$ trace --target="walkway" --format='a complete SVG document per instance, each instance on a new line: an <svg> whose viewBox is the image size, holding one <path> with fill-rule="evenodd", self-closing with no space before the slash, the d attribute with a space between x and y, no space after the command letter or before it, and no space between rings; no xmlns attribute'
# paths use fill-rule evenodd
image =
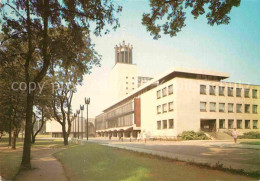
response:
<svg viewBox="0 0 260 181"><path fill-rule="evenodd" d="M66 181L67 179L64 173L62 165L51 155L61 149L55 148L51 148L52 145L51 145L47 147L44 147L32 148L32 158L31 162L33 169L31 170L24 170L20 172L17 176L15 180L18 181L35 181L33 180L42 181Z"/></svg>
<svg viewBox="0 0 260 181"><path fill-rule="evenodd" d="M127 141L121 142L114 140L115 141L110 141L98 139L93 139L89 141L97 142L104 145L140 152L152 154L179 160L200 163L206 163L212 166L221 165L226 168L238 169L242 169L248 172L252 172L256 171L260 172L260 146L248 145L233 144L231 140L221 141L212 140L202 141L181 141L175 142L171 141L150 141L145 144L144 142L131 142Z"/></svg>

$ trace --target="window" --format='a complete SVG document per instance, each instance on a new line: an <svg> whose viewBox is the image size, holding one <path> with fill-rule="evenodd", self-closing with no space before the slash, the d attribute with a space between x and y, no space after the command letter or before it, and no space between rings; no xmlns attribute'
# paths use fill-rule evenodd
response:
<svg viewBox="0 0 260 181"><path fill-rule="evenodd" d="M206 102L200 102L200 111L202 112L206 112Z"/></svg>
<svg viewBox="0 0 260 181"><path fill-rule="evenodd" d="M258 90L254 89L252 91L252 96L253 98L257 98L257 91Z"/></svg>
<svg viewBox="0 0 260 181"><path fill-rule="evenodd" d="M250 104L245 104L245 113L250 113Z"/></svg>
<svg viewBox="0 0 260 181"><path fill-rule="evenodd" d="M237 127L238 129L242 129L242 120L237 120Z"/></svg>
<svg viewBox="0 0 260 181"><path fill-rule="evenodd" d="M128 82L125 83L128 84Z"/></svg>
<svg viewBox="0 0 260 181"><path fill-rule="evenodd" d="M167 120L163 120L163 129L167 129Z"/></svg>
<svg viewBox="0 0 260 181"><path fill-rule="evenodd" d="M228 103L228 111L229 113L233 112L233 103Z"/></svg>
<svg viewBox="0 0 260 181"><path fill-rule="evenodd" d="M225 127L225 119L220 119L219 122L219 127L220 129L224 129Z"/></svg>
<svg viewBox="0 0 260 181"><path fill-rule="evenodd" d="M225 103L219 103L219 112L225 112Z"/></svg>
<svg viewBox="0 0 260 181"><path fill-rule="evenodd" d="M258 129L258 120L253 120L253 129Z"/></svg>
<svg viewBox="0 0 260 181"><path fill-rule="evenodd" d="M168 109L169 113L171 111L173 111L173 102L169 102L168 105Z"/></svg>
<svg viewBox="0 0 260 181"><path fill-rule="evenodd" d="M242 113L242 104L236 104L236 112L238 113Z"/></svg>
<svg viewBox="0 0 260 181"><path fill-rule="evenodd" d="M244 89L244 97L249 98L249 89Z"/></svg>
<svg viewBox="0 0 260 181"><path fill-rule="evenodd" d="M161 121L157 121L157 128L158 130L161 129Z"/></svg>
<svg viewBox="0 0 260 181"><path fill-rule="evenodd" d="M245 120L245 129L250 129L250 120Z"/></svg>
<svg viewBox="0 0 260 181"><path fill-rule="evenodd" d="M166 87L162 89L162 95L164 98L167 94L167 92L165 91L167 91Z"/></svg>
<svg viewBox="0 0 260 181"><path fill-rule="evenodd" d="M132 79L135 79L133 76Z"/></svg>
<svg viewBox="0 0 260 181"><path fill-rule="evenodd" d="M169 127L169 129L173 129L174 127L174 120L173 119L169 119L168 121Z"/></svg>
<svg viewBox="0 0 260 181"><path fill-rule="evenodd" d="M128 87L125 88L128 89Z"/></svg>
<svg viewBox="0 0 260 181"><path fill-rule="evenodd" d="M241 97L241 95L242 89L240 88L236 88L236 97Z"/></svg>
<svg viewBox="0 0 260 181"><path fill-rule="evenodd" d="M134 82L132 82L132 85L134 85Z"/></svg>
<svg viewBox="0 0 260 181"><path fill-rule="evenodd" d="M131 89L134 90L134 88Z"/></svg>
<svg viewBox="0 0 260 181"><path fill-rule="evenodd" d="M224 96L224 93L225 87L220 86L219 89L219 96Z"/></svg>
<svg viewBox="0 0 260 181"><path fill-rule="evenodd" d="M235 122L231 119L229 119L228 122L228 129L232 129L233 127L233 122Z"/></svg>
<svg viewBox="0 0 260 181"><path fill-rule="evenodd" d="M228 87L228 96L233 96L233 87Z"/></svg>
<svg viewBox="0 0 260 181"><path fill-rule="evenodd" d="M167 104L163 104L163 113L166 113L167 111Z"/></svg>
<svg viewBox="0 0 260 181"><path fill-rule="evenodd" d="M206 85L200 85L200 94L206 94Z"/></svg>
<svg viewBox="0 0 260 181"><path fill-rule="evenodd" d="M169 85L171 86L168 86L168 92L169 96L171 94L173 94L173 85Z"/></svg>
<svg viewBox="0 0 260 181"><path fill-rule="evenodd" d="M252 110L253 113L257 113L257 105L253 105Z"/></svg>
<svg viewBox="0 0 260 181"><path fill-rule="evenodd" d="M216 86L210 86L210 95L215 95L215 92Z"/></svg>
<svg viewBox="0 0 260 181"><path fill-rule="evenodd" d="M158 90L157 93L157 99L161 98L161 90Z"/></svg>
<svg viewBox="0 0 260 181"><path fill-rule="evenodd" d="M126 79L128 79L128 76L126 76Z"/></svg>
<svg viewBox="0 0 260 181"><path fill-rule="evenodd" d="M212 102L210 102L210 112L216 112L216 103Z"/></svg>
<svg viewBox="0 0 260 181"><path fill-rule="evenodd" d="M161 114L161 105L160 105L158 106L157 107L157 114Z"/></svg>

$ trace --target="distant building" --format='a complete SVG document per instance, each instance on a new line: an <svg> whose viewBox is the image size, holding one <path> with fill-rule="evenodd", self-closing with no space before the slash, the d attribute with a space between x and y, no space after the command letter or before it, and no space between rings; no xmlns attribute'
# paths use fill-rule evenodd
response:
<svg viewBox="0 0 260 181"><path fill-rule="evenodd" d="M79 121L77 117L75 120L72 120L71 127L71 132L70 137L80 137L86 138L87 130L87 123L86 125L87 120L85 118L79 117ZM63 137L62 134L62 129L61 124L54 120L48 120L46 123L46 133L48 133L52 135L52 137ZM93 118L89 118L88 131L89 129L89 137L94 137L95 135L95 119ZM66 124L66 131L68 127L68 124Z"/></svg>
<svg viewBox="0 0 260 181"><path fill-rule="evenodd" d="M132 65L132 48L131 55L123 61L116 55L116 64L112 70L113 78L117 85L114 90L118 98L99 115L95 119L96 131L99 136L115 136L136 137L139 132L145 133L149 138L163 138L161 137L175 138L184 131L190 131L221 132L231 130L236 127L239 134L250 131L260 131L259 127L260 113L260 86L237 83L224 82L225 79L230 77L228 73L199 70L195 70L180 68L172 68L158 76L151 79L147 77L146 84L143 78L138 78L137 71L137 65ZM116 51L121 57L129 54L129 52L121 54L117 46ZM123 44L121 48L127 46ZM127 91L130 87L131 91ZM129 48L124 49L129 50Z"/></svg>

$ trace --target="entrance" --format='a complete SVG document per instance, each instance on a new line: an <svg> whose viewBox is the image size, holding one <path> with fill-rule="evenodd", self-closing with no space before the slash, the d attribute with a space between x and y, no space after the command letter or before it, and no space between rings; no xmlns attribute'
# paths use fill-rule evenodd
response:
<svg viewBox="0 0 260 181"><path fill-rule="evenodd" d="M207 132L216 132L216 119L201 119L200 122L200 127L202 131Z"/></svg>

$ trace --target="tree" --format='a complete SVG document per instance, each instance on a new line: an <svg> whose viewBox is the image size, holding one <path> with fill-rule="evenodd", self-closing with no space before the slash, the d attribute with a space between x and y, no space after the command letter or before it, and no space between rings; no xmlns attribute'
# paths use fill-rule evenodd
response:
<svg viewBox="0 0 260 181"><path fill-rule="evenodd" d="M205 14L207 11L206 17L208 21L208 24L212 25L229 24L230 18L228 15L233 7L239 7L241 0L150 0L151 13L143 13L142 24L146 27L148 32L152 35L155 40L161 37L160 33L162 32L167 35L170 35L171 37L176 36L178 32L180 32L183 27L185 27L186 14L188 10L191 10L191 14L193 15L194 19L196 19L201 15Z"/></svg>
<svg viewBox="0 0 260 181"><path fill-rule="evenodd" d="M44 125L46 122L46 120L50 119L53 117L52 110L51 99L52 93L51 95L52 89L53 88L49 85L51 84L45 84L46 86L45 85L39 94L38 92L35 98L35 103L33 116L32 131L31 133L32 135L31 141L33 145L34 144L36 139L36 137L40 132L44 126ZM44 81L45 83L50 81L50 79L47 75L44 79ZM37 122L41 125L35 130L34 129Z"/></svg>
<svg viewBox="0 0 260 181"><path fill-rule="evenodd" d="M107 0L103 1L99 0L95 1L89 0L84 1L74 0L59 1L53 0L44 0L40 1L34 0L27 0L23 1L15 0L11 2L7 1L2 2L2 20L3 18L2 27L2 31L10 38L20 38L26 40L27 51L24 57L25 61L24 66L24 70L27 86L27 88L29 87L31 82L38 84L42 81L46 74L51 62L50 55L50 49L52 42L49 36L50 29L56 28L62 25L66 26L70 31L70 35L72 42L82 43L82 32L85 31L90 34L90 24L95 27L93 31L94 35L101 35L102 31L105 27L106 24L113 25L113 30L119 26L118 19L113 15L121 10L121 7L116 7L111 0ZM25 136L22 161L21 166L25 168L31 168L30 156L31 152L31 132L34 100L35 94L37 90L33 90L27 89L26 109L26 115ZM40 56L36 59L33 57L36 52ZM36 67L32 73L32 67ZM13 13L17 16L14 18ZM104 31L107 33L108 29Z"/></svg>
<svg viewBox="0 0 260 181"><path fill-rule="evenodd" d="M74 94L76 90L76 86L82 83L83 77L84 74L89 73L93 65L99 65L100 57L94 49L89 36L86 32L82 32L83 43L79 44L74 44L73 42L70 44L63 43L69 38L70 30L65 28L64 27L62 33L57 34L56 28L51 34L55 36L55 42L51 52L51 59L53 63L50 72L52 76L53 82L55 82L56 87L52 97L52 104L53 112L55 120L61 124L64 142L64 145L68 145L68 138L70 134L71 128L71 123L72 111L71 104ZM64 61L54 61L58 58ZM59 49L54 48L59 46Z"/></svg>

